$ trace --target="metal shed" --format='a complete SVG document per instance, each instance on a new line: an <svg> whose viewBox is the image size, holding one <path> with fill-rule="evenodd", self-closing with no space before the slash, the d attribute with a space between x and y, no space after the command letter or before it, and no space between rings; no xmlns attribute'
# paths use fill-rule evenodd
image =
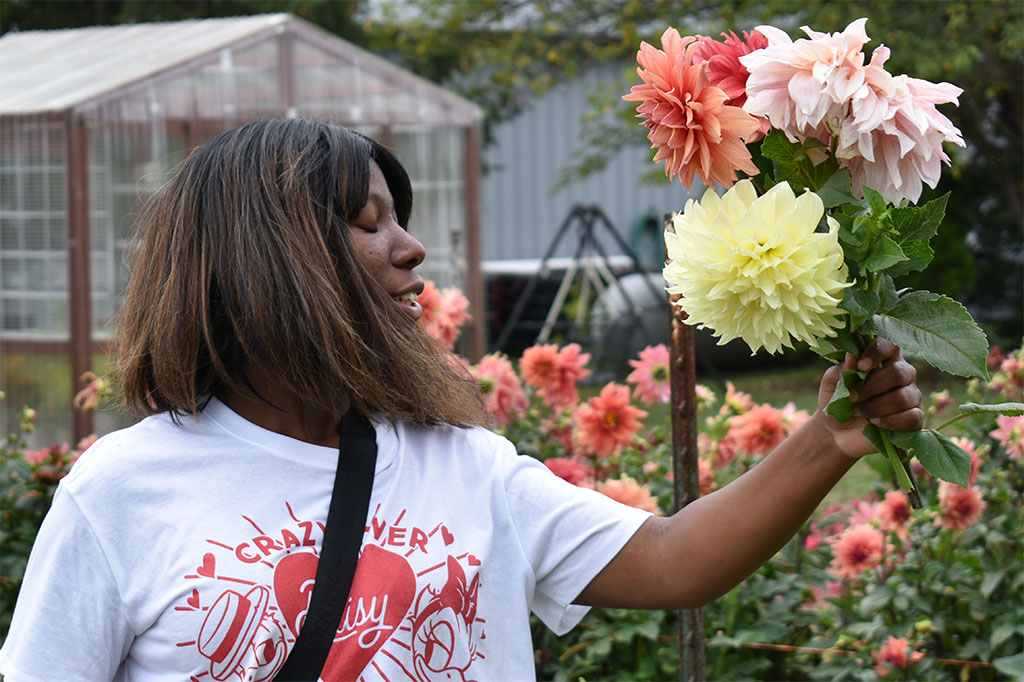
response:
<svg viewBox="0 0 1024 682"><path fill-rule="evenodd" d="M136 207L199 142L260 117L301 116L333 121L367 134L394 150L409 171L415 194L412 228L430 255L420 271L441 286L457 285L467 292L477 316L463 352L473 358L483 354L483 289L479 269L479 129L483 114L477 106L292 15L273 14L248 17L14 33L0 36L0 359L3 363L0 429L7 433L23 404L40 410L38 429L48 442L79 438L110 423L93 424L93 413L72 410L70 397L81 387L79 377L88 370L102 372L113 322L126 278L123 257Z"/></svg>

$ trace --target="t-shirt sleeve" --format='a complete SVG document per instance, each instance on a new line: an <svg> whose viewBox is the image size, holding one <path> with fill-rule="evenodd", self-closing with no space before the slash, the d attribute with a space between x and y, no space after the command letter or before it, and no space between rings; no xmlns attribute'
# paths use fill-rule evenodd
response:
<svg viewBox="0 0 1024 682"><path fill-rule="evenodd" d="M555 634L563 634L576 625L589 608L571 603L590 582L616 555L651 514L622 504L596 491L573 485L554 475L543 463L529 456L513 455L506 460L506 488L510 514L522 549L533 570L536 582L532 610Z"/></svg>
<svg viewBox="0 0 1024 682"><path fill-rule="evenodd" d="M0 670L8 682L27 682L112 680L131 643L133 632L125 616L119 591L101 545L71 494L61 485L41 527L31 553L8 635L0 652Z"/></svg>

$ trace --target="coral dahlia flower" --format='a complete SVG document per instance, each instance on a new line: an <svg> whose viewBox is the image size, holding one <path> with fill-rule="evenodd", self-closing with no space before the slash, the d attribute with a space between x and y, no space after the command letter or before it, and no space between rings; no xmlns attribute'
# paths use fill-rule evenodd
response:
<svg viewBox="0 0 1024 682"><path fill-rule="evenodd" d="M523 387L508 357L500 352L486 355L475 365L470 367L470 372L477 381L481 389L486 407L496 425L500 427L506 426L511 420L522 417L525 413L528 406L528 400Z"/></svg>
<svg viewBox="0 0 1024 682"><path fill-rule="evenodd" d="M647 415L646 411L633 407L630 403L630 391L628 386L609 382L598 395L577 408L573 416L579 430L579 441L584 450L599 457L610 457L631 442L642 426L639 420Z"/></svg>
<svg viewBox="0 0 1024 682"><path fill-rule="evenodd" d="M879 530L868 524L851 525L832 541L833 559L831 566L831 571L845 580L853 579L860 573L876 566L880 563L884 548L884 538Z"/></svg>
<svg viewBox="0 0 1024 682"><path fill-rule="evenodd" d="M760 122L740 107L727 104L729 97L723 90L710 84L706 70L701 63L694 63L694 55L701 43L693 36L681 37L676 29L670 28L661 36L662 50L643 42L637 56L638 73L645 83L633 87L623 100L640 102L637 115L650 130L648 137L656 151L654 162L666 161L666 173L671 178L678 175L684 187L691 187L695 173L708 187L716 182L728 188L735 182L737 170L753 175L758 172L745 143L760 130Z"/></svg>
<svg viewBox="0 0 1024 682"><path fill-rule="evenodd" d="M627 475L623 475L618 479L609 479L598 483L596 487L597 491L621 503L656 514L660 514L657 501L648 488Z"/></svg>
<svg viewBox="0 0 1024 682"><path fill-rule="evenodd" d="M781 411L767 404L762 404L754 407L746 413L733 417L730 431L739 447L748 454L752 455L768 453L773 449L785 438L787 431Z"/></svg>
<svg viewBox="0 0 1024 682"><path fill-rule="evenodd" d="M907 496L902 491L888 491L877 509L877 516L881 522L882 529L896 533L899 538L906 539L908 533L907 526L912 517L911 510Z"/></svg>
<svg viewBox="0 0 1024 682"><path fill-rule="evenodd" d="M636 385L635 394L640 400L649 405L657 403L668 403L671 395L669 360L669 351L663 343L655 346L648 346L640 351L638 360L629 360L629 364L635 369L626 377L626 381Z"/></svg>
<svg viewBox="0 0 1024 682"><path fill-rule="evenodd" d="M591 373L585 366L591 355L582 352L579 344L569 344L560 350L555 344L537 344L525 350L520 361L520 370L524 381L538 392L549 406L555 409L564 409L578 402L579 398L576 383Z"/></svg>
<svg viewBox="0 0 1024 682"><path fill-rule="evenodd" d="M570 483L578 486L587 487L592 487L594 483L594 472L593 468L577 460L570 458L551 458L544 460L544 464L556 475Z"/></svg>
<svg viewBox="0 0 1024 682"><path fill-rule="evenodd" d="M848 274L838 236L838 222L828 217L829 232L820 233L815 230L825 211L821 199L810 191L796 197L787 182L779 183L759 198L750 180L742 180L721 197L709 189L700 201L688 200L683 212L673 216L674 231L665 231L668 259L664 272L670 293L683 295L678 303L687 311L687 323L714 330L720 345L741 337L755 353L761 346L773 354L792 345L792 338L813 345L819 337L835 336L835 328L842 326L839 307Z"/></svg>
<svg viewBox="0 0 1024 682"><path fill-rule="evenodd" d="M964 530L978 521L986 505L983 499L981 490L977 487L963 488L954 484L943 481L939 485L940 512L935 522L936 526L956 531Z"/></svg>
<svg viewBox="0 0 1024 682"><path fill-rule="evenodd" d="M874 670L881 678L887 675L892 671L888 664L895 668L904 670L923 658L924 654L913 649L906 638L897 638L890 635L885 644L876 652L871 652L876 663Z"/></svg>

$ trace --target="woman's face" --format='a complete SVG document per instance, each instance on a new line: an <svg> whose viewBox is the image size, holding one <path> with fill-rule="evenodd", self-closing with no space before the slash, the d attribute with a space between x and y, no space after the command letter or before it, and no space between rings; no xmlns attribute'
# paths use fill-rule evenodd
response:
<svg viewBox="0 0 1024 682"><path fill-rule="evenodd" d="M424 286L423 279L412 270L425 259L424 247L419 241L399 225L394 207L393 199L381 170L375 162L370 161L370 180L368 201L351 225L349 237L358 259L374 279L412 319L418 320L424 311L416 299Z"/></svg>

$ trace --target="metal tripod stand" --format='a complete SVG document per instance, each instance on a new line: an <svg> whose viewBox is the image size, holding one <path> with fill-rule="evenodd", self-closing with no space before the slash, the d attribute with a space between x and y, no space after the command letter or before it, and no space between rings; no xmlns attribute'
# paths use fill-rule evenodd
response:
<svg viewBox="0 0 1024 682"><path fill-rule="evenodd" d="M550 261L560 242L575 227L578 232L575 252L562 279L536 339L537 344L548 341L575 280L581 277L580 302L575 315L574 327L581 328L589 316L591 295L597 300L605 296L609 288L616 287L628 306L628 313L639 320L640 310L612 270L607 254L597 238L596 229L602 225L631 263L631 272L643 272L635 254L618 233L605 213L595 205L574 205L559 228L541 260L536 272L529 279L496 343L496 350L502 350L521 321L522 315L540 280L549 274ZM647 282L655 296L664 296L652 283ZM614 311L609 310L609 317L615 317Z"/></svg>

